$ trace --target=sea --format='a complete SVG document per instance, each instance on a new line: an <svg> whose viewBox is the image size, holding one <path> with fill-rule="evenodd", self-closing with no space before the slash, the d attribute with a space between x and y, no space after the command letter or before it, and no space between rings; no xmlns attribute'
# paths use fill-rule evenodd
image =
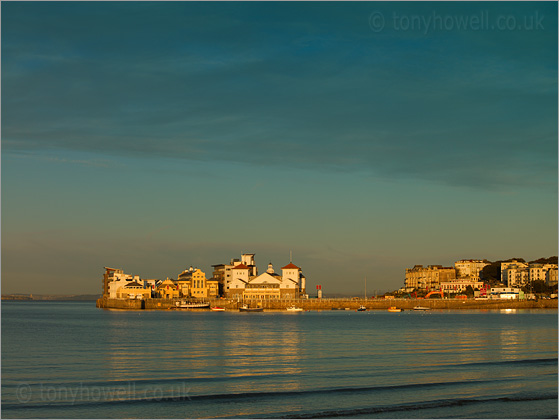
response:
<svg viewBox="0 0 559 420"><path fill-rule="evenodd" d="M97 309L94 302L3 301L1 305L1 414L3 418L425 418L558 418L558 318L556 310L445 310L390 312L384 311L328 311L240 313L235 311L215 312L204 310L180 311L126 311Z"/></svg>

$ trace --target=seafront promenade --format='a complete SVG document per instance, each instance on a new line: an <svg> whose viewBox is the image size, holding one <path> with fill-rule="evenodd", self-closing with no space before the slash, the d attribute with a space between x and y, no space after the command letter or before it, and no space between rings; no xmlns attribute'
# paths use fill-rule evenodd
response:
<svg viewBox="0 0 559 420"><path fill-rule="evenodd" d="M453 309L457 310L482 309L558 309L558 299L524 300L500 299L479 300L469 299L355 299L337 299L297 299L259 300L247 300L243 302L227 299L213 299L207 300L212 307L217 306L230 310L237 310L243 303L253 307L260 306L266 310L283 310L291 306L296 306L306 310L342 310L346 309L353 310L363 306L368 310L387 310L391 305L406 310L410 310L417 306L427 307L431 309ZM97 307L107 309L136 310L170 310L176 307L176 302L181 299L121 299L99 298L97 302ZM202 309L191 309L198 311Z"/></svg>

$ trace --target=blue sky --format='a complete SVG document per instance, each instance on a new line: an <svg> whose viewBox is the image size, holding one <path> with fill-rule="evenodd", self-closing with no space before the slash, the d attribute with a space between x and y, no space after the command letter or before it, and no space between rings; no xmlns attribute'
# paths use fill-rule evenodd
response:
<svg viewBox="0 0 559 420"><path fill-rule="evenodd" d="M271 259L277 269L289 262L289 252L308 278L309 290L322 283L324 292L363 293L365 276L369 291L401 288L405 269L416 264L451 264L461 258L505 259L515 256L531 259L557 254L557 3L312 3L64 2L2 2L2 293L98 293L103 266L117 267L146 278L174 277L191 264L211 274L211 266L252 251L262 272ZM488 26L456 27L455 20L487 15ZM405 27L414 17L439 18L439 26ZM385 24L378 30L371 18L380 14Z"/></svg>

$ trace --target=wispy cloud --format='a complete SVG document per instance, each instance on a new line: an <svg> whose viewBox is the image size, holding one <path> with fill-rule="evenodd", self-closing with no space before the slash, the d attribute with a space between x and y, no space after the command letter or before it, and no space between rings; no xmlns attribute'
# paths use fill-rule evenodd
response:
<svg viewBox="0 0 559 420"><path fill-rule="evenodd" d="M537 9L549 18L545 31L514 33L479 31L430 34L424 37L390 30L377 36L367 24L368 4L345 6L342 14L336 5L225 5L221 3L210 5L189 4L154 6L145 4L105 5L115 13L103 23L103 34L93 29L101 17L99 5L57 5L43 8L48 17L40 21L25 4L8 6L3 14L3 150L68 150L116 155L167 157L205 161L235 161L253 164L313 168L317 170L369 171L374 176L423 180L476 188L557 187L557 107L556 22L556 5L539 4ZM412 10L428 12L435 6L427 4ZM395 6L382 5L387 16Z"/></svg>

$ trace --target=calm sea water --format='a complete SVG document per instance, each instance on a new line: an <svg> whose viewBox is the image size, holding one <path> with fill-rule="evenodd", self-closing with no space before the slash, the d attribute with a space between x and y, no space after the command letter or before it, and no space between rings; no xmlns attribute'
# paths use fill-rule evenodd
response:
<svg viewBox="0 0 559 420"><path fill-rule="evenodd" d="M388 313L384 311L269 312L264 313L160 311L112 311L96 309L93 302L2 302L2 417L7 418L208 418L282 418L558 418L557 312L544 310L504 311L444 311Z"/></svg>

